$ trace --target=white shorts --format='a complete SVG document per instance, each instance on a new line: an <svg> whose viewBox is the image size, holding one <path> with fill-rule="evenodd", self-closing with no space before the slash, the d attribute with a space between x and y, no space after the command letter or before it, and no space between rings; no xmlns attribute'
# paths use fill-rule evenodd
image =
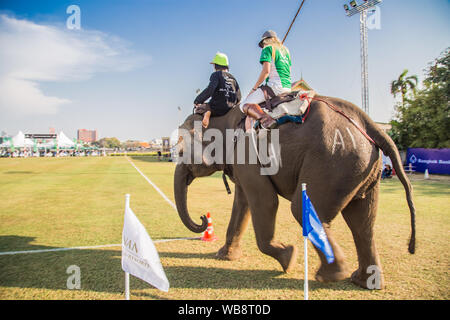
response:
<svg viewBox="0 0 450 320"><path fill-rule="evenodd" d="M266 101L263 90L259 88L258 89L247 96L240 104L240 109L244 114L243 107L246 104L259 104ZM273 87L271 87L275 95L279 95L283 93L290 92L291 90L287 88Z"/></svg>

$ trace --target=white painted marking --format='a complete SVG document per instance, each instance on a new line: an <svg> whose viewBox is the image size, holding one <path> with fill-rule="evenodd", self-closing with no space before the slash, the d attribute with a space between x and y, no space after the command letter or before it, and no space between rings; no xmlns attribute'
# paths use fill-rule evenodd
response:
<svg viewBox="0 0 450 320"><path fill-rule="evenodd" d="M336 147L336 145L342 145L343 150L345 150L345 145L343 137L340 131L336 127L335 132L334 140L332 150L332 155L334 155ZM341 142L337 141L337 138L339 136L340 141Z"/></svg>
<svg viewBox="0 0 450 320"><path fill-rule="evenodd" d="M126 156L126 158L132 165L144 178L163 198L164 199L176 210L177 210L176 205L160 190L148 177L144 175L136 165Z"/></svg>
<svg viewBox="0 0 450 320"><path fill-rule="evenodd" d="M354 147L356 150L356 143L354 137L351 132L349 128L347 127L346 129L350 136Z"/></svg>
<svg viewBox="0 0 450 320"><path fill-rule="evenodd" d="M36 250L16 251L0 252L0 255L9 255L22 254L37 253L54 252L63 251L74 250L93 249L111 247L121 246L121 244L110 244L106 245L88 246L75 247L69 248L62 248L46 249Z"/></svg>
<svg viewBox="0 0 450 320"><path fill-rule="evenodd" d="M96 249L101 248L116 247L120 247L123 245L121 244L105 244L107 245L85 246L73 247L65 248L43 249L34 250L18 251L14 251L0 252L0 256L5 255L28 254L35 253L58 252L60 251L79 250ZM182 238L178 238L166 239L155 240L152 242L157 243L161 243L173 241L184 240L198 240L202 238L200 237L186 237Z"/></svg>

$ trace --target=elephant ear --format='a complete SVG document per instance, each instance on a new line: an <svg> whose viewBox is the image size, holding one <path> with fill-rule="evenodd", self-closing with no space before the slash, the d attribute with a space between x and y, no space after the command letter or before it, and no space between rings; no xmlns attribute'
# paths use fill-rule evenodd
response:
<svg viewBox="0 0 450 320"><path fill-rule="evenodd" d="M202 116L198 114L190 114L185 120L179 127L179 129L183 129L189 131L193 130L195 121L202 121Z"/></svg>
<svg viewBox="0 0 450 320"><path fill-rule="evenodd" d="M202 157L203 163L207 166L211 166L215 164L224 164L224 151L226 147L224 143L223 133L219 130L214 128L210 128L205 131L202 139L203 147Z"/></svg>

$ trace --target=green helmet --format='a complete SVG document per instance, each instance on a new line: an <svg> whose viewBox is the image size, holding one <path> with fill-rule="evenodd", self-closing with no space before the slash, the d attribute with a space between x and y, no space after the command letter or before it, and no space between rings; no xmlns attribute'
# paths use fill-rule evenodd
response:
<svg viewBox="0 0 450 320"><path fill-rule="evenodd" d="M211 64L215 64L217 65L224 66L228 67L229 65L228 58L226 54L219 52L217 52Z"/></svg>

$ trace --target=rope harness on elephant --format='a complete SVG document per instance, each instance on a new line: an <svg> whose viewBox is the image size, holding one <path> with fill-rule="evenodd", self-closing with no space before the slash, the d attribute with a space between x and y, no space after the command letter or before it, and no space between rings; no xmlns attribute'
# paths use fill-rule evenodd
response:
<svg viewBox="0 0 450 320"><path fill-rule="evenodd" d="M313 96L309 96L307 91L299 95L299 96L295 98L307 102L307 107L303 114L298 116L290 116L287 115L277 120L278 124L281 125L284 123L289 121L301 124L305 122L310 112L311 104L313 100L322 102L326 104L330 109L336 112L345 118L355 126L368 141L378 148L380 148L377 144L367 133L364 129L360 127L356 121L355 121L343 111L339 108L331 103L323 99ZM253 144L259 164L263 168L262 162L260 158L257 146L258 135L256 130L259 126L257 121L255 125L251 127L250 131ZM268 150L270 155L271 151L273 156L275 156L275 152L272 143L269 143L270 149ZM276 160L278 159L274 158L270 158ZM289 119L285 119L287 116ZM280 165L277 162L276 165Z"/></svg>
<svg viewBox="0 0 450 320"><path fill-rule="evenodd" d="M336 112L345 118L355 126L368 141L378 148L380 148L376 142L369 136L365 130L358 125L358 123L349 116L343 111L339 108L331 103L323 99L314 96L312 97L308 96L308 93L306 92L297 97L301 100L306 100L308 104L306 110L303 115L292 117L292 115L288 121L292 121L296 123L304 123L309 115L311 107L311 104L313 100L325 103L330 109ZM255 130L256 125L251 128L251 136L259 164L263 167L259 154L257 147L256 149L257 141L257 133ZM232 194L228 184L225 173L223 173L222 178L226 189L228 194ZM275 153L272 143L269 143L270 147L269 155L271 151L273 156ZM234 140L235 148L236 146L237 138L235 135ZM283 121L281 124L287 121ZM242 126L245 128L245 125ZM291 120L294 119L295 121Z"/></svg>
<svg viewBox="0 0 450 320"><path fill-rule="evenodd" d="M365 130L360 127L352 118L347 115L340 109L329 102L323 99L315 97L308 97L307 93L304 94L300 95L299 99L301 100L305 100L309 103L308 104L307 110L303 116L303 121L305 121L308 116L310 109L312 100L319 101L325 103L329 108L338 113L344 117L352 123L366 138L368 140L372 143L377 147L379 148L379 147L375 141L369 136Z"/></svg>

